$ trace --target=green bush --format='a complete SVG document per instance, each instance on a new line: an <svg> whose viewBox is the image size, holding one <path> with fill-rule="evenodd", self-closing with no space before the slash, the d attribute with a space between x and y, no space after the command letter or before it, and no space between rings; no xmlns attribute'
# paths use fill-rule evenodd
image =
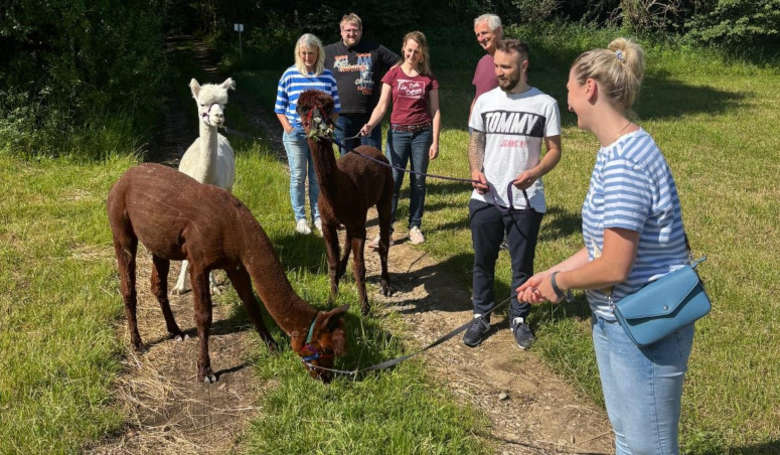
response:
<svg viewBox="0 0 780 455"><path fill-rule="evenodd" d="M685 25L689 28L686 37L694 41L707 44L722 45L732 49L736 49L754 46L759 47L773 47L777 49L780 42L780 0L719 0L708 8L691 17Z"/></svg>

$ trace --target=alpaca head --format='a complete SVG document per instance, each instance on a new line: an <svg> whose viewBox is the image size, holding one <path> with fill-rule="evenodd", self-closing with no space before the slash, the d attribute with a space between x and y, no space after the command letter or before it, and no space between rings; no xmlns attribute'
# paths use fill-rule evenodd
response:
<svg viewBox="0 0 780 455"><path fill-rule="evenodd" d="M215 127L221 127L224 123L224 107L228 101L228 89L235 90L236 84L230 77L220 84L204 84L202 87L194 77L190 82L190 87L193 97L196 101L199 117L202 122L208 126Z"/></svg>
<svg viewBox="0 0 780 455"><path fill-rule="evenodd" d="M296 109L301 119L301 122L307 137L316 139L321 137L328 138L332 137L333 131L333 124L332 117L334 106L334 102L331 96L320 91L314 90L307 90L299 96Z"/></svg>
<svg viewBox="0 0 780 455"><path fill-rule="evenodd" d="M331 372L317 368L309 367L307 363L316 367L333 368L335 357L345 354L346 340L343 317L350 305L344 305L327 312L318 312L311 324L306 336L292 337L291 342L292 348L302 359L311 376L328 383L334 376Z"/></svg>

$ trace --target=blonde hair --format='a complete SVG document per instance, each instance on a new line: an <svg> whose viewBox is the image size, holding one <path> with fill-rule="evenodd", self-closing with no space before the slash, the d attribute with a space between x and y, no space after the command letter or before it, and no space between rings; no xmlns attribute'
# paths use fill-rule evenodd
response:
<svg viewBox="0 0 780 455"><path fill-rule="evenodd" d="M409 39L414 40L419 46L421 52L422 58L419 63L417 69L420 74L429 76L431 75L429 50L428 49L427 40L424 34L420 31L413 31L405 34L402 41L402 56L403 54L403 49Z"/></svg>
<svg viewBox="0 0 780 455"><path fill-rule="evenodd" d="M339 24L340 26L344 24L345 23L351 23L357 25L358 28L362 30L362 21L360 17L356 14L352 12L351 13L345 14L342 18Z"/></svg>
<svg viewBox="0 0 780 455"><path fill-rule="evenodd" d="M309 75L305 65L299 53L300 48L312 48L317 50L318 54L315 66L314 75L318 76L323 72L324 68L325 53L322 42L314 34L306 33L299 38L296 43L294 52L295 56L295 67L301 74L305 76Z"/></svg>
<svg viewBox="0 0 780 455"><path fill-rule="evenodd" d="M610 43L607 49L594 49L580 54L572 65L578 84L584 84L587 79L593 79L600 83L607 97L613 105L619 106L628 111L638 96L644 73L644 52L639 44L624 38L617 38Z"/></svg>

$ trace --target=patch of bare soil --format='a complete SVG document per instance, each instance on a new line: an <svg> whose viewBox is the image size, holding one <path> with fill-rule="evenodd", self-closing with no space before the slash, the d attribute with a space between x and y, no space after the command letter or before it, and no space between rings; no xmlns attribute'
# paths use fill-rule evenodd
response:
<svg viewBox="0 0 780 455"><path fill-rule="evenodd" d="M613 453L611 430L604 410L577 395L572 387L560 379L532 351L523 351L515 344L507 321L494 316L492 320L493 334L477 348L468 348L457 337L423 353L425 363L456 395L485 411L492 423L492 437L497 443L501 454ZM374 312L399 312L410 331L403 335L412 338L422 348L472 318L470 293L462 283L449 274L430 256L409 244L405 233L395 231L395 244L391 247L388 260L394 294L386 298L373 291ZM367 280L377 282L380 270L379 256L366 248ZM375 220L369 230L368 238L373 238L377 231Z"/></svg>

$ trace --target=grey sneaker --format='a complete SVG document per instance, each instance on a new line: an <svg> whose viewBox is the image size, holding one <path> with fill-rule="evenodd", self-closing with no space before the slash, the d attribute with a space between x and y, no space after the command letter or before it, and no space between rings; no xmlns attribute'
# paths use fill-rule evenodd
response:
<svg viewBox="0 0 780 455"><path fill-rule="evenodd" d="M470 347L475 347L482 343L490 329L490 323L481 317L475 317L466 332L463 338L463 343Z"/></svg>
<svg viewBox="0 0 780 455"><path fill-rule="evenodd" d="M511 327L514 338L519 348L524 350L529 349L535 340L535 338L529 326L524 322L524 318L520 317L515 317L511 323Z"/></svg>

